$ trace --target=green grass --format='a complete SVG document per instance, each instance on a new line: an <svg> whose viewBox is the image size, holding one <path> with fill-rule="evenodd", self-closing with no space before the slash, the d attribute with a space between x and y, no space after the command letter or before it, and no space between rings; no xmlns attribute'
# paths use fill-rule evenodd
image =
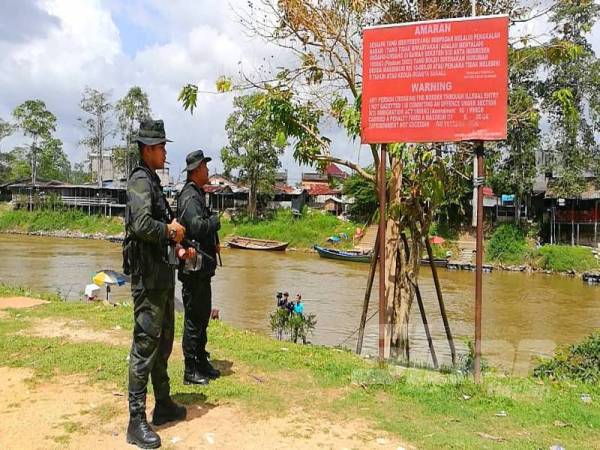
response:
<svg viewBox="0 0 600 450"><path fill-rule="evenodd" d="M599 386L575 381L563 382L542 381L531 378L515 378L488 373L480 386L459 375L438 373L419 369L400 369L388 367L379 372L374 364L346 351L316 346L304 346L274 340L266 336L234 328L221 322L210 322L209 347L217 364L225 369L225 376L200 390L182 384L183 365L180 358L172 357L169 366L174 397L185 405L200 403L217 406L222 402L233 403L255 416L278 416L301 408L304 413L332 420L356 419L366 421L373 430L385 430L399 435L401 440L425 449L454 448L491 448L512 449L547 448L558 443L570 449L593 449L600 440ZM132 324L131 306L106 307L102 305L53 301L43 306L24 310L8 310L8 315L0 318L0 365L12 367L26 367L34 370L36 383L65 374L81 374L94 382L114 384L124 391L126 386L128 345L74 342L64 339L27 336L25 332L37 319L60 318L83 320L89 327L99 330L121 327L124 335L130 336ZM27 290L2 286L0 295L24 294ZM181 336L182 316L178 314L176 327L177 345ZM592 403L581 402L581 393L591 394ZM364 375L376 372L386 376L369 377ZM98 411L99 416L110 415L110 411ZM370 378L377 378L380 382L370 383ZM504 439L498 442L490 436Z"/></svg>
<svg viewBox="0 0 600 450"><path fill-rule="evenodd" d="M124 232L122 218L99 216L101 215L89 215L79 210L70 209L65 211L40 210L31 212L24 210L0 210L0 231L12 231L31 232L44 231L51 232L64 230L73 232L92 233L101 233L109 235L117 234Z"/></svg>
<svg viewBox="0 0 600 450"><path fill-rule="evenodd" d="M291 247L298 248L312 248L315 244L333 246L326 242L328 237L346 232L350 240L342 240L337 246L344 248L352 246L352 238L357 225L350 222L343 222L333 215L315 210L306 209L300 218L294 218L290 210L278 210L273 219L253 222L246 222L235 224L230 221L223 221L220 234L223 238L229 235L236 235L255 238L275 240L289 242Z"/></svg>
<svg viewBox="0 0 600 450"><path fill-rule="evenodd" d="M508 264L523 264L528 254L528 247L524 231L518 227L512 224L506 224L498 226L487 243L486 254L486 258L489 262Z"/></svg>
<svg viewBox="0 0 600 450"><path fill-rule="evenodd" d="M578 272L594 269L600 269L600 263L594 257L591 248L583 247L556 245L545 245L536 251L535 256L538 258L537 265L544 269L556 271L565 271L574 270Z"/></svg>

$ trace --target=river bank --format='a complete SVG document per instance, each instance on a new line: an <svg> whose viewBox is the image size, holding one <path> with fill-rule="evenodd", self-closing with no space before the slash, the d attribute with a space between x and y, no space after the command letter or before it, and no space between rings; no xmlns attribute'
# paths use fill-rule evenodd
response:
<svg viewBox="0 0 600 450"><path fill-rule="evenodd" d="M222 226L219 234L222 242L226 242L229 236L238 235L255 238L277 240L290 243L288 249L298 251L312 251L315 244L324 245L331 236L347 236L336 246L340 248L348 248L352 246L352 237L357 225L339 220L337 217L317 211L308 210L300 217L296 217L288 210L281 210L269 219L260 221L240 220L235 222L227 218L222 218ZM20 234L66 238L106 240L122 240L124 236L124 226L122 217L90 216L81 211L75 210L60 211L44 210L31 212L20 210L11 210L5 204L0 209L0 233L9 234Z"/></svg>
<svg viewBox="0 0 600 450"><path fill-rule="evenodd" d="M170 362L173 397L188 407L188 421L161 429L166 448L214 446L221 448L240 448L240 441L232 436L231 423L239 424L244 448L270 448L274 446L297 448L315 447L321 444L329 448L351 447L370 448L546 448L559 444L567 448L593 448L600 439L599 387L571 381L567 383L503 376L489 372L479 387L464 376L390 366L383 369L348 352L319 346L304 346L275 340L255 333L234 328L221 322L212 322L209 331L210 350L217 365L226 375L203 389L182 385L182 361L180 345L183 318L177 314L175 350ZM54 295L42 295L48 303L31 308L4 308L0 315L0 352L5 356L1 362L0 397L3 413L2 448L15 448L33 433L27 433L28 412L35 400L36 417L43 417L27 447L41 448L54 445L75 449L92 441L125 448L127 355L131 329L131 311L129 306L108 307L96 304L62 302ZM0 297L39 296L27 290L2 286ZM251 432L251 423L258 424L264 430ZM11 396L3 395L10 388ZM66 412L65 395L69 400Z"/></svg>
<svg viewBox="0 0 600 450"><path fill-rule="evenodd" d="M290 210L282 210L269 219L258 221L241 221L235 222L229 219L222 219L222 227L219 233L222 242L226 243L230 236L236 235L289 242L288 250L313 253L314 244L342 249L347 249L353 246L352 236L358 225L351 222L344 222L333 216L316 211L307 210L302 217L298 218L292 215ZM493 233L486 242L486 262L496 270L519 272L571 275L581 276L584 272L600 272L600 260L594 250L586 247L552 246L546 245L539 249L523 240L515 243L514 236L503 237ZM4 207L0 209L0 233L66 238L120 241L124 238L122 217L89 216L83 212L74 210L64 211L14 211ZM448 251L456 255L460 253L456 242L449 240L442 245L433 245L435 257L444 257ZM327 241L330 236L346 236L339 243L333 244Z"/></svg>

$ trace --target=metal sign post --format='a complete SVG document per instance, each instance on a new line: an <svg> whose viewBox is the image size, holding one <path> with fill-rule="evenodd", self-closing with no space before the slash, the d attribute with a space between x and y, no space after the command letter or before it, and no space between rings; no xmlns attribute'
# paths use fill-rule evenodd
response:
<svg viewBox="0 0 600 450"><path fill-rule="evenodd" d="M476 383L480 383L481 379L481 348L482 326L482 294L483 250L483 202L484 172L484 162L483 158L484 150L484 144L482 140L475 143L476 149L477 171L479 175L475 183L477 191L477 203L476 207L477 211L476 248L476 274L475 297L475 346L474 369L474 379Z"/></svg>
<svg viewBox="0 0 600 450"><path fill-rule="evenodd" d="M381 144L378 181L379 195L379 243L379 339L378 343L379 353L379 363L383 364L385 357L385 329L387 324L386 315L385 280L385 245L386 223L385 216L386 194L386 172L387 144Z"/></svg>

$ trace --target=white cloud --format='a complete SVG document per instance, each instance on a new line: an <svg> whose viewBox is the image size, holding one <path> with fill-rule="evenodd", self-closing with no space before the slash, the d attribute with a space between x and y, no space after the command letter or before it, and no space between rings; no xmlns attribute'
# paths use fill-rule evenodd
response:
<svg viewBox="0 0 600 450"><path fill-rule="evenodd" d="M77 125L80 96L85 86L112 91L114 100L120 97L133 85L140 85L149 95L154 115L165 120L167 132L174 141L168 149L173 171L182 167L186 153L197 148L203 148L216 159L226 140L224 125L231 108L231 95L200 95L198 107L193 116L183 110L176 98L180 89L187 82L198 83L201 90L213 91L215 81L220 74L237 75L239 64L245 69L283 65L291 59L284 51L247 36L228 2L209 0L172 0L167 2L161 0L43 0L19 0L29 9L38 9L35 27L44 30L27 40L7 38L0 32L0 117L9 118L14 107L29 98L42 98L59 119L58 135L64 142L66 151L73 160L80 160L84 153L78 144L83 132ZM333 141L334 154L367 164L371 162L370 151L351 141L339 130L333 128L325 132ZM296 180L300 171L288 150L282 161ZM548 27L542 20L522 25L523 31L538 34ZM119 29L114 18L125 16L134 29ZM594 28L593 39L595 50L600 53L600 24ZM16 136L2 143L4 148L22 143L22 137ZM0 30L11 30L2 22L10 19L0 15ZM231 0L235 7L245 7L246 1ZM125 47L134 49L133 53L124 51ZM139 37L134 34L140 30L144 31Z"/></svg>

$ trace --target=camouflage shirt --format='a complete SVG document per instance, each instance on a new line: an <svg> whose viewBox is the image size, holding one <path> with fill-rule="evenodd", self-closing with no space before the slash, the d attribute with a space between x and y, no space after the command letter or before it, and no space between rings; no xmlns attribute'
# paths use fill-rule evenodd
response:
<svg viewBox="0 0 600 450"><path fill-rule="evenodd" d="M124 258L128 258L131 274L135 276L140 276L145 287L149 289L165 289L174 287L174 266L169 265L167 252L169 243L167 236L167 224L171 219L171 213L162 189L159 177L142 162L130 174L127 187L127 202L125 214L126 240L125 248L130 240L129 252L124 251Z"/></svg>

